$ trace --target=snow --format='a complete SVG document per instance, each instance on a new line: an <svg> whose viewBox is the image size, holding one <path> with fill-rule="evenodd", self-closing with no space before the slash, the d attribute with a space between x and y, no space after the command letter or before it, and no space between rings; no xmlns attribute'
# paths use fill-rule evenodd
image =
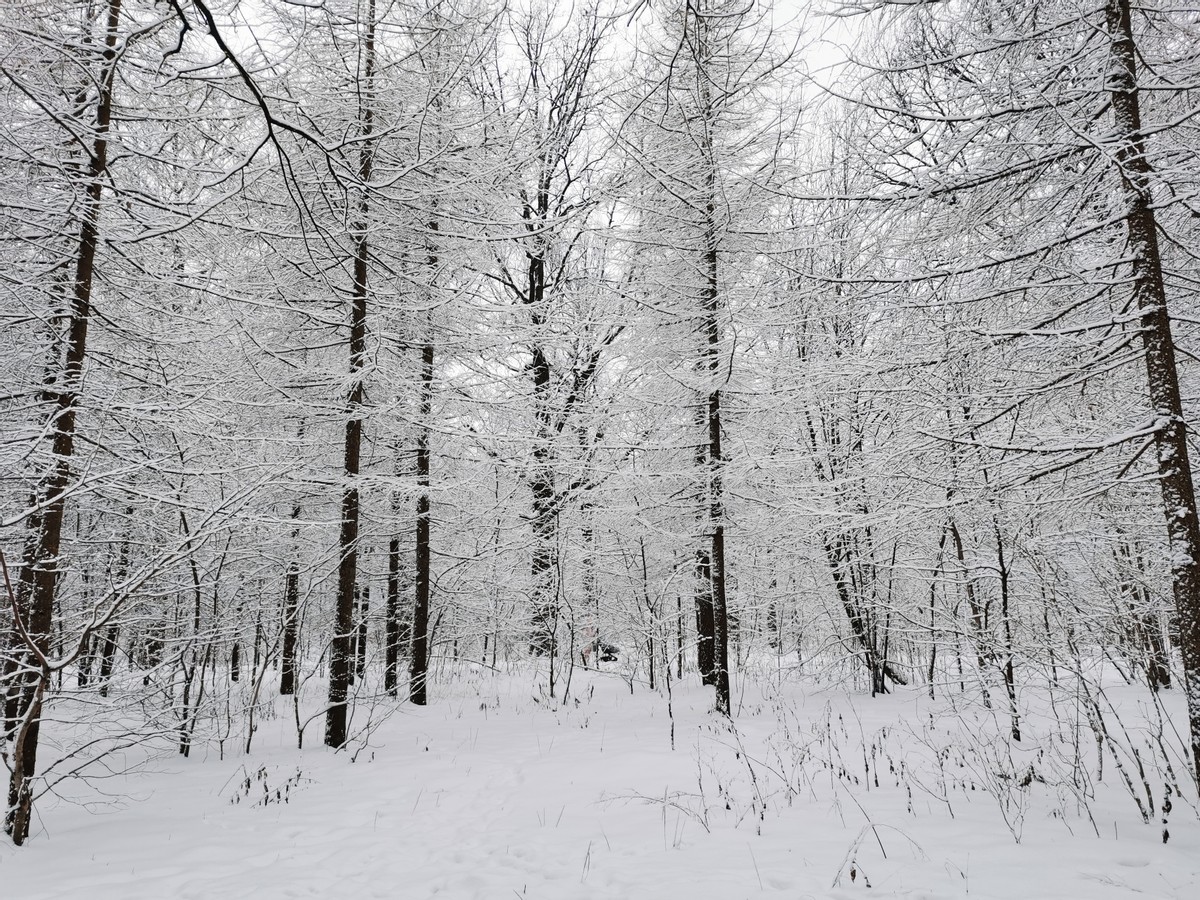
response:
<svg viewBox="0 0 1200 900"><path fill-rule="evenodd" d="M665 696L611 674L576 671L567 705L545 697L535 672L475 672L436 687L429 708L398 705L347 753L313 746L297 751L288 703L263 723L250 756L195 752L190 760L170 755L102 783L104 793L127 800L100 805L45 798L27 846L0 845L0 897L7 898L455 898L653 898L657 900L898 897L909 898L1179 898L1200 896L1200 832L1193 799L1176 799L1166 845L1157 818L1144 825L1111 760L1086 807L1057 781L1052 720L1027 714L1022 724L1031 736L1013 755L989 734L1006 726L1003 711L925 699L922 688L874 698L784 681L738 682L742 693L733 731L712 712L709 691L690 682L673 687L674 750ZM1114 689L1127 729L1145 691ZM1022 787L1003 767L1038 775ZM315 722L305 740L320 740ZM1081 753L1094 743L1085 732Z"/></svg>

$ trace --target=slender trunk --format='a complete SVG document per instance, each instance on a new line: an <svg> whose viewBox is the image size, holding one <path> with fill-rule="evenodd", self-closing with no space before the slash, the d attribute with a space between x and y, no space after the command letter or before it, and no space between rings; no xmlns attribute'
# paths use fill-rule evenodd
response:
<svg viewBox="0 0 1200 900"><path fill-rule="evenodd" d="M902 685L907 683L906 677L892 666L878 647L875 631L871 624L870 615L859 598L851 571L852 551L845 535L840 535L830 540L823 541L824 548L836 594L846 613L852 635L862 651L863 661L867 669L873 695L887 692L885 678Z"/></svg>
<svg viewBox="0 0 1200 900"><path fill-rule="evenodd" d="M118 646L119 626L115 620L109 623L105 629L100 644L100 655L98 676L100 697L108 697L110 682L114 667ZM122 584L127 577L129 556L128 535L122 541L119 548L117 564L113 580L114 585ZM127 507L125 513L128 521L132 521L134 511L132 507Z"/></svg>
<svg viewBox="0 0 1200 900"><path fill-rule="evenodd" d="M695 562L695 586L696 640L697 666L703 685L710 686L716 683L714 646L715 640L715 621L713 607L713 593L710 548L701 546L696 549ZM695 462L698 472L705 473L708 465L708 447L706 442L697 442L695 453ZM699 498L699 506L697 512L698 521L702 523L707 515L703 486ZM697 424L700 431L705 432L704 424L705 412L703 406L697 406Z"/></svg>
<svg viewBox="0 0 1200 900"><path fill-rule="evenodd" d="M373 102L375 55L375 0L369 0L364 47L363 99L357 218L354 228L353 288L350 315L350 381L344 443L344 479L339 540L339 565L334 628L329 650L329 685L324 744L336 748L346 743L348 714L347 703L351 672L351 650L358 549L360 506L358 479L360 468L363 426L362 417L364 390L362 371L366 361L366 333L369 243L368 222L370 196L369 191L374 151Z"/></svg>
<svg viewBox="0 0 1200 900"><path fill-rule="evenodd" d="M526 300L531 312L531 322L535 330L531 352L530 374L532 379L536 426L531 477L533 547L531 563L531 582L533 615L530 649L536 655L554 655L558 618L556 576L557 516L551 444L552 432L550 400L551 368L543 348L541 331L546 321L545 301L546 253L542 236L536 233L531 239L535 248L529 255L527 271ZM548 188L539 189L536 222L544 223L548 214Z"/></svg>
<svg viewBox="0 0 1200 900"><path fill-rule="evenodd" d="M325 735L326 746L341 747L346 739L348 690L351 676L351 651L357 566L360 504L357 478L359 474L362 436L361 408L363 389L360 373L365 355L366 274L365 269L366 246L364 239L360 242L362 266L355 260L356 281L351 323L351 373L354 380L349 399L349 419L345 427L344 458L345 486L343 490L339 539L340 558L336 598L334 630L329 650L329 688Z"/></svg>
<svg viewBox="0 0 1200 900"><path fill-rule="evenodd" d="M102 648L100 657L98 677L99 685L99 693L101 697L107 697L110 689L110 681L114 666L117 649L117 641L119 630L117 625L110 623L105 629L101 643Z"/></svg>
<svg viewBox="0 0 1200 900"><path fill-rule="evenodd" d="M962 572L964 589L970 615L971 629L976 645L976 660L979 672L982 702L986 708L991 708L990 694L986 684L987 658L991 657L990 642L984 617L984 611L978 600L975 590L975 585L965 555L965 548L961 533L955 521L952 518L947 526L954 545L956 557Z"/></svg>
<svg viewBox="0 0 1200 900"><path fill-rule="evenodd" d="M181 661L184 681L182 688L179 751L186 759L190 754L191 736L195 726L195 716L199 706L199 696L196 702L196 711L192 707L191 694L193 682L199 672L201 676L201 685L198 689L202 694L202 679L203 663L198 645L200 634L203 606L203 597L199 569L192 549L188 556L188 566L191 577L193 596L191 643L190 651L184 654ZM186 514L181 509L180 516L180 526L189 546L191 545L191 533ZM206 644L203 659L207 659L208 648ZM182 660L190 656L190 665Z"/></svg>
<svg viewBox="0 0 1200 900"><path fill-rule="evenodd" d="M408 699L417 706L425 706L427 699L428 668L430 664L430 582L431 578L430 527L430 451L428 447L428 432L423 425L416 449L416 472L422 495L416 499L416 569L413 587L413 639L410 653ZM421 350L422 392L432 390L424 378L427 370L432 383L433 347L427 343ZM428 409L432 404L422 401L421 408Z"/></svg>
<svg viewBox="0 0 1200 900"><path fill-rule="evenodd" d="M85 688L89 685L91 678L91 671L93 652L93 639L90 635L85 642L77 664L77 687L81 689Z"/></svg>
<svg viewBox="0 0 1200 900"><path fill-rule="evenodd" d="M60 386L46 391L53 410L51 425L53 461L36 494L43 511L29 519L17 605L34 647L28 648L27 659L32 659L34 648L45 654L49 648L58 570L61 536L76 433L76 417L87 349L87 334L91 313L93 277L99 239L100 210L107 157L117 53L121 0L108 0L95 121L90 158L84 172L86 191L82 205L70 309L68 316L66 356ZM16 737L4 825L15 844L22 845L27 837L32 811L32 780L35 773L40 724L41 705L47 674L34 674L32 684L24 691L15 711L23 724Z"/></svg>
<svg viewBox="0 0 1200 900"><path fill-rule="evenodd" d="M659 624L659 618L658 611L650 596L648 576L648 563L644 537L639 535L638 539L642 601L646 610L647 620L648 681L650 690L656 690L655 634Z"/></svg>
<svg viewBox="0 0 1200 900"><path fill-rule="evenodd" d="M683 661L685 642L685 623L682 597L677 594L676 615L676 676L677 680L681 680L683 676Z"/></svg>
<svg viewBox="0 0 1200 900"><path fill-rule="evenodd" d="M708 382L706 410L707 442L706 490L708 503L707 526L711 530L709 566L712 590L713 630L713 669L717 711L729 716L731 710L728 653L728 626L724 518L722 427L721 416L722 394L719 385L720 374L719 281L718 226L716 218L716 162L712 155L711 134L706 133L704 150L706 174L705 241L704 262L705 284L702 298L703 366ZM707 78L702 77L701 84L705 115L711 112Z"/></svg>
<svg viewBox="0 0 1200 900"><path fill-rule="evenodd" d="M369 585L362 585L357 590L358 599L357 608L357 627L355 647L356 651L355 656L354 676L361 680L365 673L367 657L368 623L370 596L369 598Z"/></svg>
<svg viewBox="0 0 1200 900"><path fill-rule="evenodd" d="M1171 688L1170 656L1163 634L1162 623L1155 612L1143 612L1139 618L1139 627L1145 639L1147 682L1154 692ZM1152 602L1147 591L1141 590L1143 606L1149 607Z"/></svg>
<svg viewBox="0 0 1200 900"><path fill-rule="evenodd" d="M594 512L592 504L589 500L581 505L581 513L583 524L581 534L584 551L581 564L582 572L583 611L581 632L584 638L582 657L585 668L593 648L589 645L599 637L600 631L599 599L596 557L596 537L593 525L593 516ZM570 655L573 663L575 654L574 649Z"/></svg>
<svg viewBox="0 0 1200 900"><path fill-rule="evenodd" d="M998 520L993 516L993 525L996 542L997 563L1005 657L1002 673L1010 709L1011 735L1014 741L1021 741L1020 721L1015 686L1015 655L1012 632L1012 616L1010 590L1010 573L1004 550L1003 539Z"/></svg>
<svg viewBox="0 0 1200 900"><path fill-rule="evenodd" d="M388 556L388 572L385 605L385 659L384 684L386 692L393 697L398 696L398 676L400 645L399 605L400 589L400 540L394 534L389 541Z"/></svg>
<svg viewBox="0 0 1200 900"><path fill-rule="evenodd" d="M297 689L299 626L300 613L299 602L299 547L301 506L298 500L293 502L291 513L293 525L291 535L292 545L291 549L292 557L285 576L283 607L283 632L280 686L280 695L294 695ZM303 441L305 430L305 422L302 418L298 427L298 443Z"/></svg>
<svg viewBox="0 0 1200 900"><path fill-rule="evenodd" d="M299 607L299 574L297 561L292 560L285 578L284 607L284 627L281 667L280 695L291 695L295 693L297 685L297 658Z"/></svg>
<svg viewBox="0 0 1200 900"><path fill-rule="evenodd" d="M421 348L419 419L416 455L416 472L420 493L417 500L415 544L415 569L409 695L410 703L426 706L429 650L429 622L431 591L431 556L430 445L432 429L433 387L435 368L435 346L433 342L432 313L431 308L426 314L424 343ZM439 223L435 218L429 223L431 244L428 256L430 307L434 298L439 260L435 244Z"/></svg>
<svg viewBox="0 0 1200 900"><path fill-rule="evenodd" d="M1137 51L1133 37L1129 0L1107 0L1107 25L1112 43L1109 78L1115 130L1114 160L1120 171L1126 210L1126 222L1134 299L1140 312L1149 397L1156 419L1155 441L1159 480L1169 542L1173 590L1177 610L1195 775L1200 779L1200 533L1175 356L1152 197L1152 169L1146 154L1137 81Z"/></svg>

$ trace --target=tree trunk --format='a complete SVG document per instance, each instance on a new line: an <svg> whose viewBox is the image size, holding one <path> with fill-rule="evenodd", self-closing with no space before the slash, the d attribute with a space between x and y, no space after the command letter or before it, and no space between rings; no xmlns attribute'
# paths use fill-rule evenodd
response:
<svg viewBox="0 0 1200 900"><path fill-rule="evenodd" d="M101 651L98 676L99 686L99 693L101 697L107 697L110 689L110 681L114 666L117 649L117 642L119 630L117 624L111 623L106 627L101 643Z"/></svg>
<svg viewBox="0 0 1200 900"><path fill-rule="evenodd" d="M702 297L702 328L704 344L701 351L702 367L708 383L706 408L707 442L706 466L707 526L710 531L709 561L713 620L713 678L716 691L716 710L727 715L731 712L728 655L728 625L724 531L723 459L722 438L720 372L721 360L719 314L721 306L719 291L719 237L716 213L716 167L710 126L706 123L701 150L705 166L704 274L705 280ZM699 75L704 117L712 117L713 109L707 72L702 67ZM701 37L701 53L707 52L707 42ZM704 29L704 19L700 17L697 28Z"/></svg>
<svg viewBox="0 0 1200 900"><path fill-rule="evenodd" d="M429 650L429 622L431 591L431 555L430 444L432 431L433 389L435 358L432 329L432 310L426 314L424 342L421 349L419 416L416 459L416 473L420 493L417 500L414 594L410 670L409 700L416 705L426 705ZM431 306L439 259L433 242L438 230L438 224L436 219L430 222L431 244L428 260Z"/></svg>
<svg viewBox="0 0 1200 900"><path fill-rule="evenodd" d="M116 66L121 0L108 0L92 148L84 172L86 191L82 204L70 309L68 316L66 356L60 386L48 386L46 396L54 408L51 423L53 463L38 488L36 498L43 510L29 518L17 607L34 646L23 648L26 660L49 650L63 520L76 432L76 416L86 354L94 269L99 241L100 210L104 176L107 170L108 135L111 118L113 87ZM4 825L16 845L23 844L28 835L32 804L32 780L35 774L42 699L48 674L43 671L24 687L15 708L16 718L24 722L17 732Z"/></svg>
<svg viewBox="0 0 1200 900"><path fill-rule="evenodd" d="M1003 539L998 519L993 514L993 526L996 543L997 565L1005 655L1002 673L1010 709L1011 735L1014 741L1021 741L1020 719L1017 701L1015 682L1015 653L1013 641L1012 624L1013 611L1011 607L1010 584L1010 571L1004 551Z"/></svg>
<svg viewBox="0 0 1200 900"><path fill-rule="evenodd" d="M701 546L696 549L695 562L695 585L696 639L697 667L704 685L711 686L716 684L714 647L715 641L715 621L713 607L713 593L710 548ZM706 441L697 442L695 454L695 463L699 473L706 473L709 448ZM698 518L702 523L707 515L704 492L706 488L702 488L699 499ZM705 410L703 406L697 406L697 425L702 434L706 433L705 424Z"/></svg>
<svg viewBox="0 0 1200 900"><path fill-rule="evenodd" d="M292 560L285 578L283 640L281 666L280 689L281 695L291 695L295 693L297 685L297 658L299 607L299 574L297 561Z"/></svg>
<svg viewBox="0 0 1200 900"><path fill-rule="evenodd" d="M530 480L533 514L533 547L531 565L531 599L533 614L530 648L535 655L554 655L558 616L556 575L557 533L558 527L551 443L553 430L551 422L550 395L551 369L541 343L540 330L546 323L545 298L546 262L544 240L538 233L531 238L536 248L528 256L526 302L531 312L531 323L535 330L531 350L530 374L532 379L536 427L532 456L533 464ZM548 186L539 186L536 221L542 228L548 215Z"/></svg>
<svg viewBox="0 0 1200 900"><path fill-rule="evenodd" d="M994 657L983 608L980 604L975 589L975 583L966 559L964 543L956 522L951 518L947 526L955 548L956 558L963 576L964 592L967 600L971 624L971 632L975 640L976 650L976 658L980 681L981 697L985 708L991 708L991 701L986 679L987 661Z"/></svg>
<svg viewBox="0 0 1200 900"><path fill-rule="evenodd" d="M389 541L388 556L388 572L385 605L385 657L384 684L386 692L393 697L398 696L398 677L399 657L401 642L399 616L400 578L400 540L394 534Z"/></svg>
<svg viewBox="0 0 1200 900"><path fill-rule="evenodd" d="M357 605L357 627L355 645L355 654L354 677L361 680L365 673L367 658L367 654L369 603L369 585L360 585L356 591L358 600Z"/></svg>
<svg viewBox="0 0 1200 900"><path fill-rule="evenodd" d="M1194 771L1200 779L1200 533L1174 349L1153 206L1151 169L1142 128L1137 79L1137 51L1133 37L1129 0L1108 0L1106 15L1111 42L1111 68L1109 76L1115 133L1114 159L1120 171L1126 210L1126 223L1134 299L1140 312L1149 398L1156 420L1155 444L1162 501L1167 527L1174 599L1177 608Z"/></svg>
<svg viewBox="0 0 1200 900"><path fill-rule="evenodd" d="M362 370L366 361L366 332L369 242L368 233L369 193L374 147L373 117L375 50L375 0L369 0L364 47L363 101L359 177L358 220L354 227L353 289L350 316L350 385L344 443L344 476L339 543L340 556L334 628L329 653L329 685L325 735L325 745L336 748L346 743L348 714L347 703L351 672L351 648L357 568L360 504L358 481L363 430L362 409L364 394Z"/></svg>
<svg viewBox="0 0 1200 900"><path fill-rule="evenodd" d="M280 669L280 694L286 696L295 694L297 689L299 625L300 612L299 605L299 578L300 534L299 519L302 512L300 502L296 501L292 504L291 517L293 524L291 535L292 543L291 551L292 555L285 577L283 605L283 628L282 655ZM305 420L301 418L297 430L297 442L302 443L305 433Z"/></svg>

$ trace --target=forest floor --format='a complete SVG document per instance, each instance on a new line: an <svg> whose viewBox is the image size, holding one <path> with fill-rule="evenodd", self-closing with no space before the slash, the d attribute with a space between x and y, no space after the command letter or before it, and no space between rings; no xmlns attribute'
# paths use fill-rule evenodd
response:
<svg viewBox="0 0 1200 900"><path fill-rule="evenodd" d="M611 673L576 671L567 704L547 698L535 673L499 674L482 668L431 686L431 706L359 706L355 721L361 730L351 750L334 753L320 746L320 719L311 724L299 752L290 703L279 699L276 716L263 723L249 757L232 747L198 747L191 757L157 756L127 772L135 754L110 760L111 777L74 789L76 799L45 797L26 847L0 843L0 896L9 900L64 898L398 898L738 900L742 898L1189 898L1200 896L1200 833L1192 784L1172 803L1169 843L1162 843L1161 800L1171 773L1146 761L1157 733L1145 691L1113 686L1109 722L1123 721L1107 750L1102 782L1082 763L1096 750L1093 732L1064 725L1065 710L1027 717L1019 752L994 736L1008 728L1007 717L979 703L930 702L922 688L874 698L775 679L737 680L735 728L711 712L711 692L689 681L674 685L671 700ZM1150 824L1144 824L1134 795L1155 804ZM1185 720L1168 698L1166 729Z"/></svg>

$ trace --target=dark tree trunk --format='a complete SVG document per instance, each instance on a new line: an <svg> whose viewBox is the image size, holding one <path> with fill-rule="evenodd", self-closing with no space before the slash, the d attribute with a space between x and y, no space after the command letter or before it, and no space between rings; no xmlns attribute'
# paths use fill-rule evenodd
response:
<svg viewBox="0 0 1200 900"><path fill-rule="evenodd" d="M280 670L280 694L286 696L295 694L297 689L299 629L300 622L299 583L300 530L299 521L302 510L299 500L292 503L291 559L285 576L283 606L283 628ZM297 428L297 444L303 443L306 429L305 419L301 418Z"/></svg>
<svg viewBox="0 0 1200 900"><path fill-rule="evenodd" d="M1145 637L1147 683L1153 691L1167 690L1171 688L1170 658L1162 632L1162 626L1158 616L1152 613L1145 613L1139 620L1140 628Z"/></svg>
<svg viewBox="0 0 1200 900"><path fill-rule="evenodd" d="M991 708L991 701L986 679L988 660L994 656L992 649L984 608L979 602L975 589L975 583L966 559L964 542L956 522L951 518L947 527L953 542L957 561L963 577L963 586L970 616L971 630L976 648L976 658L980 679L981 697L985 708Z"/></svg>
<svg viewBox="0 0 1200 900"><path fill-rule="evenodd" d="M428 494L424 493L418 498L416 532L414 593L410 663L409 700L416 705L426 705L428 672L429 646L430 580L430 502Z"/></svg>
<svg viewBox="0 0 1200 900"><path fill-rule="evenodd" d="M862 652L862 658L870 679L872 695L887 693L886 679L898 684L907 684L907 679L890 664L878 646L876 630L872 624L869 610L861 600L855 587L855 580L851 572L855 550L851 548L849 537L843 534L824 542L824 548L836 594L846 613L852 636Z"/></svg>
<svg viewBox="0 0 1200 900"><path fill-rule="evenodd" d="M531 600L533 612L530 651L539 656L554 656L558 618L557 575L556 557L558 521L555 500L556 492L551 450L552 432L550 401L551 367L541 343L541 332L546 322L546 250L542 236L535 234L531 239L535 248L528 254L525 303L529 306L534 332L529 369L532 380L536 430L532 455L533 463L531 475L533 549L531 564ZM536 212L532 219L543 228L549 211L548 185L544 184L539 187Z"/></svg>
<svg viewBox="0 0 1200 900"><path fill-rule="evenodd" d="M351 673L351 651L358 549L360 507L359 480L363 426L362 417L364 390L362 371L366 361L366 333L369 243L368 232L369 195L374 145L373 120L375 49L375 2L369 1L364 47L364 73L362 81L361 144L358 172L360 182L357 214L359 218L354 228L353 288L350 315L350 371L351 385L348 398L344 445L344 479L339 540L339 565L334 628L329 651L329 685L325 735L325 745L336 748L346 743L348 714L347 704Z"/></svg>
<svg viewBox="0 0 1200 900"><path fill-rule="evenodd" d="M1015 682L1015 654L1012 631L1012 615L1010 589L1010 572L1004 549L1004 543L998 520L993 516L993 526L996 542L997 564L1005 656L1002 673L1010 709L1011 735L1014 741L1021 741L1020 719L1017 701Z"/></svg>
<svg viewBox="0 0 1200 900"><path fill-rule="evenodd" d="M706 257L706 267L709 279L704 298L705 319L703 325L708 344L704 351L705 365L710 381L707 406L708 445L707 462L707 527L711 530L709 564L711 591L712 629L712 680L716 690L716 711L729 715L731 709L728 655L729 632L726 593L726 568L724 535L723 458L721 440L721 392L717 384L720 362L717 279L717 254L715 232L710 232L710 242ZM715 210L711 200L709 206L710 224L715 230Z"/></svg>
<svg viewBox="0 0 1200 900"><path fill-rule="evenodd" d="M94 638L89 636L86 640L77 665L77 686L80 688L86 688L89 684L91 680L91 670L94 652L93 647Z"/></svg>
<svg viewBox="0 0 1200 900"><path fill-rule="evenodd" d="M698 519L701 536L696 558L697 583L697 655L702 678L715 687L715 709L725 715L731 714L728 656L729 630L726 591L724 464L722 445L721 317L720 266L721 225L718 215L718 162L714 141L718 107L711 93L714 56L709 37L710 14L689 5L684 41L691 52L697 104L694 135L701 171L697 173L701 188L697 203L701 248L696 263L702 278L696 311L699 341L697 371L703 381L697 406L697 423L701 436L696 445L695 460L702 489Z"/></svg>
<svg viewBox="0 0 1200 900"><path fill-rule="evenodd" d="M180 708L182 713L179 728L179 753L187 758L190 754L191 740L203 690L203 672L212 645L206 642L202 655L199 648L203 603L203 596L199 569L193 554L189 553L188 566L192 584L191 650L181 658L183 677ZM180 510L180 526L185 538L190 546L192 536L185 512ZM192 689L198 678L197 695L194 707L192 701Z"/></svg>
<svg viewBox="0 0 1200 900"><path fill-rule="evenodd" d="M400 586L400 542L398 536L392 536L389 542L388 555L388 571L385 606L385 657L384 684L386 692L393 697L398 696L398 677L401 640L399 614Z"/></svg>
<svg viewBox="0 0 1200 900"><path fill-rule="evenodd" d="M431 521L430 474L434 376L435 372L435 348L433 341L431 313L426 316L424 342L421 348L419 420L416 453L416 474L420 492L417 503L414 563L415 567L410 672L409 699L415 705L426 705L429 655L429 623L431 592ZM435 248L431 245L428 261L431 301L440 261ZM431 244L436 239L438 224L436 219L429 223Z"/></svg>
<svg viewBox="0 0 1200 900"><path fill-rule="evenodd" d="M702 328L704 344L701 351L702 365L708 381L706 410L707 440L706 468L707 526L711 531L709 563L713 620L713 679L716 692L716 710L727 715L731 712L728 655L728 625L724 528L725 515L723 486L724 466L722 439L720 372L721 357L719 316L721 308L719 289L719 228L716 215L716 166L711 131L705 130L702 151L705 167L705 247L703 263L705 282L702 298ZM700 85L704 116L712 116L713 109L707 72L700 72ZM706 40L701 39L702 52L707 52ZM702 18L697 27L704 29Z"/></svg>
<svg viewBox="0 0 1200 900"><path fill-rule="evenodd" d="M710 549L702 546L696 550L695 563L695 579L696 643L697 667L704 685L711 686L716 684L714 644L715 645L715 621L713 607L713 592ZM698 471L704 474L708 466L708 447L706 442L699 442L696 448L695 460ZM705 411L703 407L697 407L697 421L701 432L705 433ZM703 522L707 515L704 493L702 486L698 519Z"/></svg>
<svg viewBox="0 0 1200 900"><path fill-rule="evenodd" d="M100 697L108 697L111 679L115 664L115 659L118 649L119 625L113 620L105 627L100 645L100 655L98 677ZM124 582L128 574L129 549L128 536L122 540L119 548L116 569L114 575L114 584L118 585ZM132 507L127 507L125 513L128 520L132 521L134 511Z"/></svg>
<svg viewBox="0 0 1200 900"><path fill-rule="evenodd" d="M361 679L365 673L367 657L369 602L369 586L363 585L357 589L358 600L357 607L357 627L355 647L355 659L354 674L357 679Z"/></svg>
<svg viewBox="0 0 1200 900"><path fill-rule="evenodd" d="M682 596L677 595L676 614L676 676L677 680L682 680L683 674L683 663L685 644L685 618L683 608Z"/></svg>
<svg viewBox="0 0 1200 900"><path fill-rule="evenodd" d="M77 687L85 688L90 684L91 674L93 647L93 639L89 634L84 640L77 664ZM85 567L81 573L82 600L85 609L91 603L92 599L89 570Z"/></svg>
<svg viewBox="0 0 1200 900"><path fill-rule="evenodd" d="M285 578L283 637L280 684L280 695L293 695L297 687L297 652L299 632L299 575L298 564L294 559L290 564Z"/></svg>
<svg viewBox="0 0 1200 900"><path fill-rule="evenodd" d="M339 747L346 741L347 710L346 706L351 673L351 647L354 607L354 591L357 572L357 552L359 517L359 493L356 479L359 472L362 428L359 407L362 397L362 383L356 379L351 395L351 418L347 423L345 437L344 472L347 484L343 491L339 540L340 558L333 633L329 653L329 688L325 740L326 746ZM356 296L352 329L352 372L357 374L362 365L362 354L365 343L365 302L359 303Z"/></svg>
<svg viewBox="0 0 1200 900"><path fill-rule="evenodd" d="M1137 79L1137 50L1133 37L1129 0L1107 0L1107 25L1111 41L1111 69L1109 74L1114 126L1113 157L1121 173L1134 298L1140 312L1149 398L1158 424L1155 434L1159 480L1168 534L1174 598L1179 620L1179 636L1186 690L1194 773L1200 778L1200 533L1171 326L1161 262L1152 193L1152 171L1143 134Z"/></svg>
<svg viewBox="0 0 1200 900"><path fill-rule="evenodd" d="M118 647L118 636L119 632L117 624L109 624L105 629L101 643L101 649L98 674L99 690L100 696L107 697L110 689L110 681L114 667L116 654Z"/></svg>
<svg viewBox="0 0 1200 900"><path fill-rule="evenodd" d="M42 512L29 518L17 599L19 611L32 644L22 649L28 665L33 663L38 653L45 654L49 649L59 561L62 526L76 431L76 416L86 354L94 269L98 245L102 187L107 167L108 140L117 54L121 0L108 0L92 145L84 175L86 191L82 204L70 309L68 314L66 355L60 384L48 387L46 397L53 409L51 424L53 462L36 493ZM16 733L4 826L15 844L22 845L28 836L32 807L32 780L35 775L42 699L49 673L41 670L25 683L15 707Z"/></svg>
<svg viewBox="0 0 1200 900"><path fill-rule="evenodd" d="M160 621L149 626L143 645L143 662L146 670L143 677L143 687L149 686L153 672L162 664L165 647L165 630Z"/></svg>

